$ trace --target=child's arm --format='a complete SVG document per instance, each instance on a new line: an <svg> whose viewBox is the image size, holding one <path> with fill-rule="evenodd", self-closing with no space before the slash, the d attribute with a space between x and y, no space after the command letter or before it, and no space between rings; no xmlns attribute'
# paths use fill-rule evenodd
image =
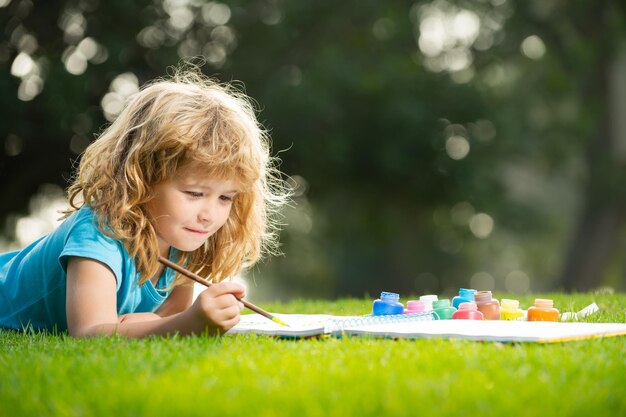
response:
<svg viewBox="0 0 626 417"><path fill-rule="evenodd" d="M235 297L242 298L245 290L239 284L228 282L213 285L202 293L193 305L184 311L165 317L158 318L153 314L133 316L132 320L119 320L116 309L116 282L112 271L105 265L95 260L70 256L67 268L67 290L66 309L69 333L73 336L81 337L99 335L121 334L131 337L141 337L149 335L186 334L198 334L206 331L210 334L223 333L238 322L242 305Z"/></svg>
<svg viewBox="0 0 626 417"><path fill-rule="evenodd" d="M193 284L182 284L173 289L170 294L156 311L155 313L131 313L120 316L120 322L143 321L157 319L179 313L187 309L192 305L193 297Z"/></svg>
<svg viewBox="0 0 626 417"><path fill-rule="evenodd" d="M189 308L192 304L194 287L192 283L186 283L176 286L158 309L157 308L156 314L161 317L166 317L183 311Z"/></svg>

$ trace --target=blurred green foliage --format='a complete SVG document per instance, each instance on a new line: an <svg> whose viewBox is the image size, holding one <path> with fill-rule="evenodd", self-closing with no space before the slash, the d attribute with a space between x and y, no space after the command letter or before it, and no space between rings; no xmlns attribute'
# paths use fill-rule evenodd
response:
<svg viewBox="0 0 626 417"><path fill-rule="evenodd" d="M36 4L28 0L0 0L0 75L2 118L0 129L5 151L0 153L0 217L26 211L29 199L43 182L65 186L80 152L103 126L108 92L123 98L124 87L163 75L182 58L204 56L204 72L223 81L239 80L260 106L259 118L272 134L274 150L297 191L293 207L285 212L284 256L266 261L248 276L256 281L260 297L376 295L381 291L447 293L460 286L478 286L517 293L555 288L584 289L606 284L625 289L622 260L624 215L623 154L615 151L626 139L613 131L616 111L626 111L610 96L620 78L610 76L625 47L624 5L611 1L583 2L490 0L413 2L241 0L221 3L198 0L135 1L69 0Z"/></svg>

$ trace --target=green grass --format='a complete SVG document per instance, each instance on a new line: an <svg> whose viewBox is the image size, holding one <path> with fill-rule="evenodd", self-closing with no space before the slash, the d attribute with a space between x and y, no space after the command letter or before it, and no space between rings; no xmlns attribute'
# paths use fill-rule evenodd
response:
<svg viewBox="0 0 626 417"><path fill-rule="evenodd" d="M595 415L606 416L626 415L626 336L546 345L489 343L457 340L387 340L363 338L341 339L279 340L251 335L227 337L179 337L130 340L116 337L76 340L65 335L31 334L0 332L0 416L224 416L237 415L260 416L410 416L510 415L529 416ZM602 310L586 321L626 322L626 294L541 294L553 298L561 311L580 309L595 300ZM262 305L269 310L291 313L366 314L372 301L351 299L328 302L299 300L286 304ZM520 299L527 307L531 296Z"/></svg>

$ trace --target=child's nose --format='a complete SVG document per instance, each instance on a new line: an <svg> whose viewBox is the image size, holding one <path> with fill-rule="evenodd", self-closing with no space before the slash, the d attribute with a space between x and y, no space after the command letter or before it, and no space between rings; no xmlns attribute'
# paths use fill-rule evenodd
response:
<svg viewBox="0 0 626 417"><path fill-rule="evenodd" d="M215 208L213 203L209 202L208 202L204 204L203 204L198 214L199 219L204 222L207 222L212 223L214 210Z"/></svg>

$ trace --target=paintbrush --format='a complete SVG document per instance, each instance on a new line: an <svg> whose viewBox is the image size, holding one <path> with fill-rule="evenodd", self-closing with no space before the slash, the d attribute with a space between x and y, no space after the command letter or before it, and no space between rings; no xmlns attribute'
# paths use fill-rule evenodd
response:
<svg viewBox="0 0 626 417"><path fill-rule="evenodd" d="M158 260L163 264L168 267L180 273L186 277L207 287L210 287L212 284L205 279L194 273L184 268L162 256L159 256ZM242 299L237 299L247 308L269 319L274 322L287 327L291 327L290 326L278 318L272 315L266 311L255 305Z"/></svg>

